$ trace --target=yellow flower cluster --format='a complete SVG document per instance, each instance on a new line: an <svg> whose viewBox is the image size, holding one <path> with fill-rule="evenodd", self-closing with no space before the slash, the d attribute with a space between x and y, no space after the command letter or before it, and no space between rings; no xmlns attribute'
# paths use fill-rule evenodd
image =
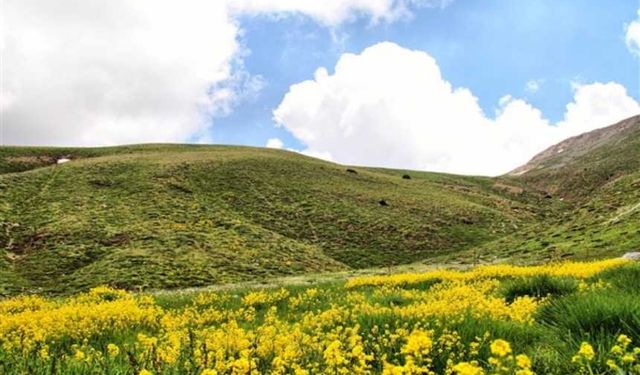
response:
<svg viewBox="0 0 640 375"><path fill-rule="evenodd" d="M500 282L489 279L475 282L454 281L442 283L434 286L427 292L405 292L409 296L415 296L416 303L410 305L383 309L377 308L378 312L385 312L389 310L399 316L409 318L415 317L424 318L435 316L451 318L469 313L477 317L485 316L497 319L513 320L520 322L531 322L533 314L541 302L527 296L520 297L511 303L507 303L504 299L493 295Z"/></svg>
<svg viewBox="0 0 640 375"><path fill-rule="evenodd" d="M5 351L18 351L28 352L51 341L68 338L80 341L89 337L141 327L154 328L161 312L150 297L135 297L127 292L101 287L65 301L44 300L38 297L19 297L0 302L0 347Z"/></svg>
<svg viewBox="0 0 640 375"><path fill-rule="evenodd" d="M609 260L589 262L569 262L543 265L539 266L517 266L505 264L476 267L467 271L443 270L436 270L424 273L367 276L350 279L347 283L347 288L354 288L362 286L407 285L422 283L434 280L441 280L462 281L508 277L528 277L541 275L558 276L565 276L579 278L588 278L609 268L620 266L628 261L621 259L609 259Z"/></svg>
<svg viewBox="0 0 640 375"><path fill-rule="evenodd" d="M623 334L618 336L615 344L610 348L608 353L602 353L606 358L607 367L615 374L640 374L640 347L632 347L632 340L626 335ZM592 365L596 356L596 352L591 344L587 342L582 342L578 351L573 357L572 361L577 365L577 372L583 374L593 374Z"/></svg>
<svg viewBox="0 0 640 375"><path fill-rule="evenodd" d="M281 289L275 292L271 291L261 290L253 292L248 293L244 296L242 300L244 305L250 306L269 305L285 299L289 296L289 292L285 289Z"/></svg>
<svg viewBox="0 0 640 375"><path fill-rule="evenodd" d="M100 287L74 297L51 299L33 296L23 296L0 301L0 366L9 373L31 373L34 368L50 369L54 366L72 373L183 374L319 374L436 374L457 375L500 374L532 375L532 360L519 349L476 323L503 324L530 329L536 310L547 301L523 295L508 302L500 293L501 279L506 276L521 276L547 274L584 279L600 271L621 263L617 261L574 263L532 267L490 266L464 272L452 271L435 271L431 273L358 278L343 284L312 288L266 289L243 292L203 292L190 295L187 303L174 308L168 296L137 295L107 287ZM629 337L621 336L608 354L609 368L637 369L640 349L632 347ZM585 342L570 366L589 368L596 355L593 347ZM416 285L437 278L439 283ZM593 287L585 281L585 291Z"/></svg>

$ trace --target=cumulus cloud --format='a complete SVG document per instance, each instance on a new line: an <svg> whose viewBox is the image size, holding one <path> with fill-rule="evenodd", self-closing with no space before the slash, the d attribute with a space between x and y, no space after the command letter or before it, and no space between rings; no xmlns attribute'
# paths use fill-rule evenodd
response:
<svg viewBox="0 0 640 375"><path fill-rule="evenodd" d="M274 121L289 131L307 147L306 153L331 155L332 159L342 163L417 169L458 173L494 175L504 173L524 163L537 152L566 137L607 125L640 112L640 105L628 95L623 87L615 82L576 86L574 101L568 104L564 120L552 125L540 111L523 100L507 96L501 99L493 116L486 115L480 107L477 99L470 90L452 85L443 78L435 60L425 52L410 50L388 42L374 45L357 54L344 54L338 61L332 75L324 67L317 70L313 79L292 85L280 104L274 111Z"/></svg>
<svg viewBox="0 0 640 375"><path fill-rule="evenodd" d="M115 0L106 2L76 1L44 2L35 0L22 0L5 3L3 43L4 77L3 98L6 94L12 99L9 104L3 103L6 142L21 144L69 144L84 145L125 143L129 142L183 140L204 130L207 125L206 114L223 109L236 95L225 83L233 82L233 57L240 51L236 38L239 29L228 17L224 3L204 0L188 0L179 4L171 1L135 1Z"/></svg>
<svg viewBox="0 0 640 375"><path fill-rule="evenodd" d="M640 9L638 12L638 19L637 19L626 26L625 39L626 44L629 51L633 53L635 56L640 57Z"/></svg>
<svg viewBox="0 0 640 375"><path fill-rule="evenodd" d="M578 84L574 86L574 98L572 102L567 104L564 119L556 125L568 136L575 135L609 125L627 117L640 113L640 104L633 98L628 95L625 87L617 83L600 83L596 82L591 84Z"/></svg>
<svg viewBox="0 0 640 375"><path fill-rule="evenodd" d="M21 0L5 2L0 40L2 50L4 79L0 101L4 127L4 141L9 144L98 145L138 142L205 140L213 116L228 113L239 99L261 89L262 80L246 71L241 63L247 51L240 43L241 30L234 17L239 14L257 14L261 12L296 12L333 26L356 17L368 17L374 20L382 20L421 4L410 1L391 0L301 1L195 0L175 1L167 0L57 1Z"/></svg>
<svg viewBox="0 0 640 375"><path fill-rule="evenodd" d="M285 146L284 145L283 141L278 138L271 138L267 140L266 146L267 148L280 149L281 149Z"/></svg>

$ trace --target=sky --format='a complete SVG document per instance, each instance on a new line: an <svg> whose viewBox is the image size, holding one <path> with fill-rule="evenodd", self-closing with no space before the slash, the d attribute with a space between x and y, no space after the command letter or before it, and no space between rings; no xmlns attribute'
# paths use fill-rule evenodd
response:
<svg viewBox="0 0 640 375"><path fill-rule="evenodd" d="M607 125L640 113L640 5L636 0L608 2L597 0L320 0L61 0L54 2L34 0L0 0L0 53L1 57L0 144L9 145L93 146L156 142L180 142L249 145L284 149L340 163L480 175L501 175L523 164L540 151L566 138Z"/></svg>

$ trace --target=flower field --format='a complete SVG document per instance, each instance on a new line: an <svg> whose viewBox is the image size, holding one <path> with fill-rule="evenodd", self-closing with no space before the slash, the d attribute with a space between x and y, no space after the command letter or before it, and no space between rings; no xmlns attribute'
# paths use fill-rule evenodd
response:
<svg viewBox="0 0 640 375"><path fill-rule="evenodd" d="M436 270L428 273L369 276L308 287L292 286L282 288L189 293L136 294L99 286L86 293L64 298L22 296L0 301L0 374L7 374L335 374L597 374L640 374L640 265L619 260L606 260L586 263L567 263L526 267L503 265L481 267L465 271Z"/></svg>

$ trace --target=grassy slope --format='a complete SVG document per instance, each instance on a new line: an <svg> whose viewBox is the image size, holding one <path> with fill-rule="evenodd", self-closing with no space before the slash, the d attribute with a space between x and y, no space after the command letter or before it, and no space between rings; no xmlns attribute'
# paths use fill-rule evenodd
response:
<svg viewBox="0 0 640 375"><path fill-rule="evenodd" d="M283 151L225 146L151 145L85 149L0 147L0 295L25 290L68 292L107 282L122 287L167 288L259 280L274 277L422 262L471 263L504 260L521 263L570 258L613 257L640 247L640 120L638 116L606 128L564 141L544 152L513 174L496 179L357 167L357 173L348 173L346 167ZM71 164L53 165L58 157L72 157ZM390 206L379 206L379 199L385 199ZM413 177L409 181L400 177L407 172Z"/></svg>
<svg viewBox="0 0 640 375"><path fill-rule="evenodd" d="M546 199L561 206L557 213L538 223L526 226L521 230L473 250L484 254L485 259L498 258L521 262L565 258L584 259L588 258L618 256L627 252L640 250L640 117L633 117L617 124L567 140L542 153L529 164L518 169L526 172L517 176L504 177L507 181L515 180L527 186L549 192L552 198Z"/></svg>
<svg viewBox="0 0 640 375"><path fill-rule="evenodd" d="M412 172L412 180L401 179L403 171L356 168L358 174L348 173L345 167L287 152L243 147L215 146L150 145L95 149L0 148L0 217L0 250L0 294L21 291L69 292L103 283L129 288L140 287L168 288L260 279L276 276L400 264L467 249L489 240L496 239L543 214L533 192L513 196L495 187L492 179ZM50 165L56 158L65 156L75 160L62 166ZM385 199L390 206L379 206L379 199Z"/></svg>

